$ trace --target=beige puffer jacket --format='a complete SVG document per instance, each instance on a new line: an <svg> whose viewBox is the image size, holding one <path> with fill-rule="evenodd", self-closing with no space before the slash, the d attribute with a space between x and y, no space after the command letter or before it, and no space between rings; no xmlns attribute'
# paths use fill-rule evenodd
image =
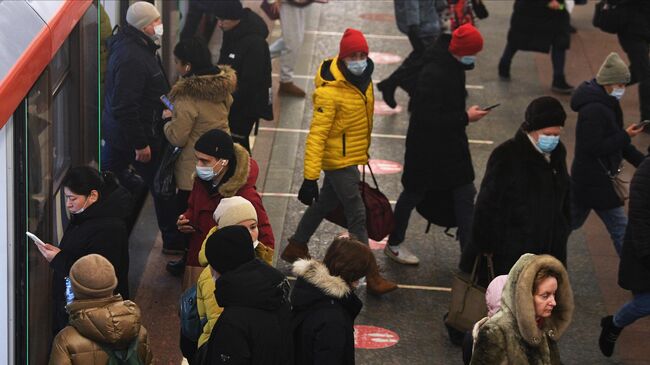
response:
<svg viewBox="0 0 650 365"><path fill-rule="evenodd" d="M119 294L108 298L83 300L77 300L71 303L67 308L70 314L69 325L59 332L54 340L49 362L50 365L106 365L110 357L102 350L102 346L117 349L127 349L134 339L138 338L137 354L144 364L152 364L152 353L149 347L147 331L140 323L140 310L136 304L128 300L124 301Z"/></svg>

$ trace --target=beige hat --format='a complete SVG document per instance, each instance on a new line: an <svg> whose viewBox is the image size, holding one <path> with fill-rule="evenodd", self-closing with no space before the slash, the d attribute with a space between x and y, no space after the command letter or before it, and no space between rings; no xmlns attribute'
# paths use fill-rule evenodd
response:
<svg viewBox="0 0 650 365"><path fill-rule="evenodd" d="M157 9L154 5L148 2L144 1L139 1L134 3L128 8L126 18L127 23L137 29L141 30L153 22L157 19L160 18L160 14Z"/></svg>
<svg viewBox="0 0 650 365"><path fill-rule="evenodd" d="M100 255L96 254L92 254L81 257L71 266L69 277L71 284L72 290L76 299L104 298L112 296L113 292L117 285L117 279L113 265L107 259Z"/></svg>
<svg viewBox="0 0 650 365"><path fill-rule="evenodd" d="M253 220L257 221L257 214L255 209L251 202L240 196L234 196L229 198L225 198L221 200L214 212L213 217L219 228L235 225L247 220Z"/></svg>
<svg viewBox="0 0 650 365"><path fill-rule="evenodd" d="M598 71L596 78L597 83L601 85L620 84L626 84L630 82L631 76L628 66L617 53L613 52L608 55L608 56Z"/></svg>

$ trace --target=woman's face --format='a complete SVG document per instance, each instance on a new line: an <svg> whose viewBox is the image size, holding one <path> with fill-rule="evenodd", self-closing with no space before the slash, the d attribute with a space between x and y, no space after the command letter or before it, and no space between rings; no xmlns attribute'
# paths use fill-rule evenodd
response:
<svg viewBox="0 0 650 365"><path fill-rule="evenodd" d="M246 227L249 231L251 235L253 243L254 242L258 240L259 233L258 226L258 225L256 220L247 220L239 223L239 225Z"/></svg>
<svg viewBox="0 0 650 365"><path fill-rule="evenodd" d="M98 193L95 189L91 191L90 195L86 196L73 193L68 187L64 187L64 192L66 200L66 207L70 213L74 214L76 213L80 213L96 202L98 198Z"/></svg>
<svg viewBox="0 0 650 365"><path fill-rule="evenodd" d="M178 74L183 76L188 73L191 69L191 65L189 63L185 63L177 58L178 57L174 57L175 69L176 70Z"/></svg>
<svg viewBox="0 0 650 365"><path fill-rule="evenodd" d="M553 277L547 277L540 282L534 295L535 312L536 318L547 318L551 316L552 312L556 305L555 295L558 287L557 279Z"/></svg>

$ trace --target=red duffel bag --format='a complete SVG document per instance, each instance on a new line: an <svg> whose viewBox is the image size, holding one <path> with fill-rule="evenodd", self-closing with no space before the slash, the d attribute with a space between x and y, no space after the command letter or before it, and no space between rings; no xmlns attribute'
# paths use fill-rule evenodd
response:
<svg viewBox="0 0 650 365"><path fill-rule="evenodd" d="M368 237L376 241L380 241L390 234L394 227L394 221L393 212L389 201L385 195L380 191L375 177L370 165L366 165L370 172L375 186L374 188L365 182L365 167L362 176L362 180L359 184L362 199L364 203L366 212L366 225ZM347 228L347 223L342 205L339 203L336 209L329 213L326 219L329 221L342 227Z"/></svg>

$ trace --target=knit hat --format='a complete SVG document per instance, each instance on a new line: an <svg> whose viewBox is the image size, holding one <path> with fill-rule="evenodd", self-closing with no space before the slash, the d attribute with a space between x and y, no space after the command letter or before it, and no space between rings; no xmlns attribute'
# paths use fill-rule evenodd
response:
<svg viewBox="0 0 650 365"><path fill-rule="evenodd" d="M232 138L227 132L219 129L212 129L201 136L196 142L194 146L195 150L202 153L212 156L218 159L225 159L230 160L234 155L234 148Z"/></svg>
<svg viewBox="0 0 650 365"><path fill-rule="evenodd" d="M152 4L146 1L139 1L134 3L128 8L126 18L127 23L137 29L140 30L153 22L161 16L156 7Z"/></svg>
<svg viewBox="0 0 650 365"><path fill-rule="evenodd" d="M237 20L241 19L244 13L243 7L240 0L219 0L214 2L214 16L220 19Z"/></svg>
<svg viewBox="0 0 650 365"><path fill-rule="evenodd" d="M106 298L112 296L113 292L117 285L117 279L113 265L107 259L100 255L96 254L89 254L78 259L72 266L69 274L72 290L76 299Z"/></svg>
<svg viewBox="0 0 650 365"><path fill-rule="evenodd" d="M629 69L627 65L616 52L610 53L601 66L596 76L597 83L601 85L618 84L626 84L630 82L631 76Z"/></svg>
<svg viewBox="0 0 650 365"><path fill-rule="evenodd" d="M502 293L508 278L508 275L500 275L493 279L488 286L485 293L486 303L488 311L488 317L492 317L501 307L501 301Z"/></svg>
<svg viewBox="0 0 650 365"><path fill-rule="evenodd" d="M464 56L475 55L481 51L483 47L483 38L478 29L469 23L465 23L453 31L451 40L448 49L453 55L460 57Z"/></svg>
<svg viewBox="0 0 650 365"><path fill-rule="evenodd" d="M351 55L356 52L361 52L367 54L369 53L369 48L365 37L361 31L351 28L347 28L341 38L338 58L341 59Z"/></svg>
<svg viewBox="0 0 650 365"><path fill-rule="evenodd" d="M532 101L528 106L525 113L525 121L522 126L524 131L529 132L555 126L564 126L566 118L566 114L560 102L556 98L548 96L543 96Z"/></svg>
<svg viewBox="0 0 650 365"><path fill-rule="evenodd" d="M252 240L251 235L247 228L237 225L217 229L213 234L208 237L205 247L205 255L210 266L216 271L221 274L233 270L255 258L255 253Z"/></svg>
<svg viewBox="0 0 650 365"><path fill-rule="evenodd" d="M233 196L233 197L221 199L213 214L213 217L219 228L235 225L248 220L253 220L257 221L257 214L255 209L251 202L240 196Z"/></svg>

